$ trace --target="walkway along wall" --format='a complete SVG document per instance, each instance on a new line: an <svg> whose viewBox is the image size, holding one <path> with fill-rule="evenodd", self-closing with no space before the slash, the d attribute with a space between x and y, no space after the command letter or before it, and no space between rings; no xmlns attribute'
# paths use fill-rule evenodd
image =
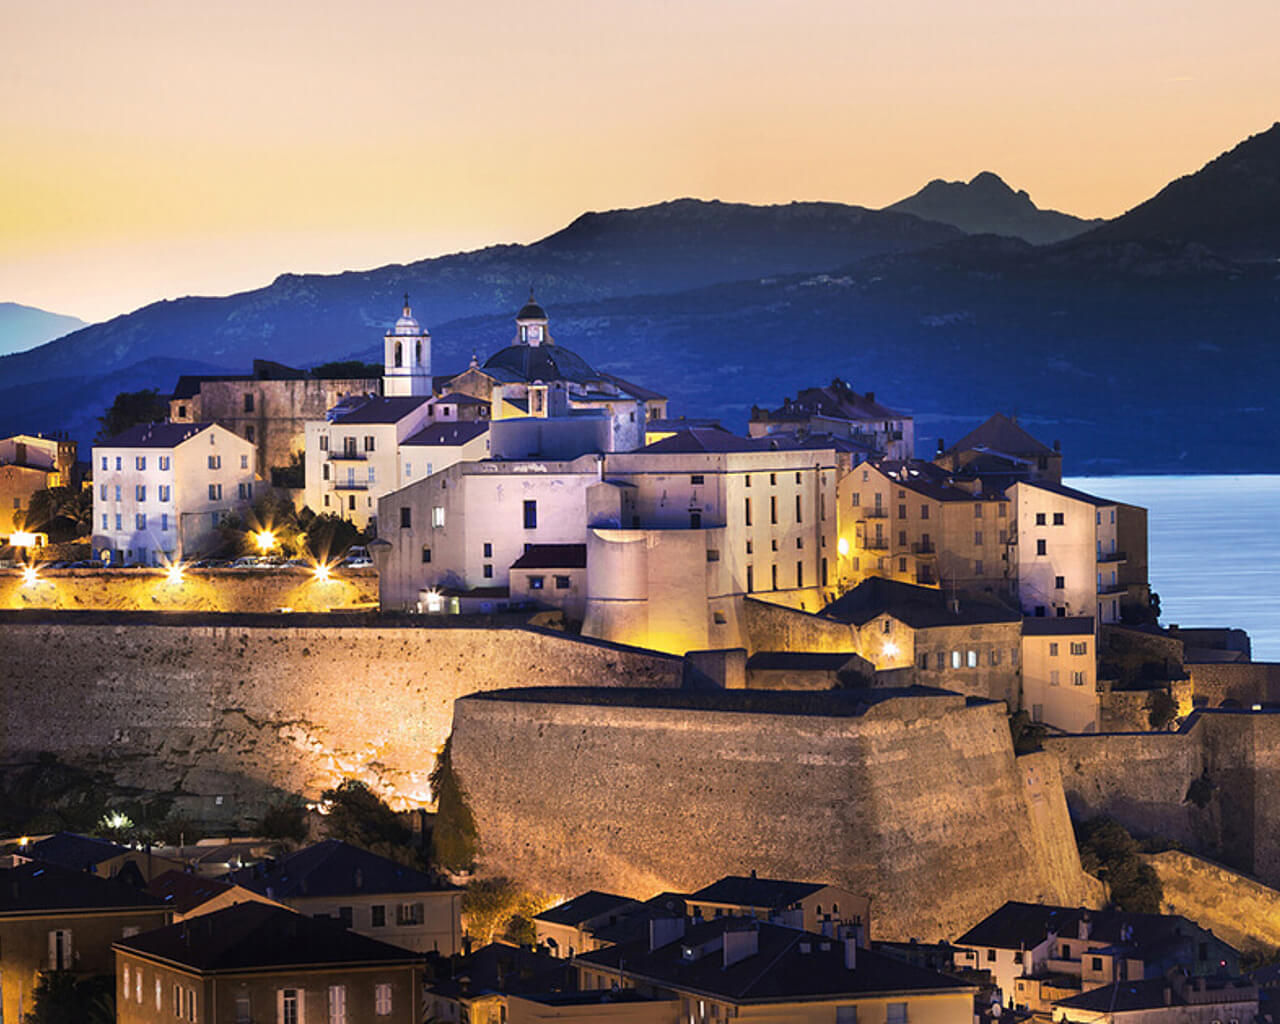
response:
<svg viewBox="0 0 1280 1024"><path fill-rule="evenodd" d="M663 889L691 891L728 872L839 883L872 898L872 934L895 939L954 937L1008 899L1096 905L1101 885L1082 872L1055 762L1044 754L1014 759L1003 705L925 689L812 693L624 691L541 689L475 695L456 702L451 762L479 829L482 873L508 875L553 897L598 888L645 898Z"/></svg>
<svg viewBox="0 0 1280 1024"><path fill-rule="evenodd" d="M464 694L520 683L679 686L681 660L528 628L351 625L339 616L224 616L218 624L194 625L155 616L0 613L0 764L47 750L70 762L107 767L122 785L188 794L178 807L207 820L244 821L282 791L316 796L345 776L363 779L399 806L421 806L431 800L427 782L436 753L449 733L455 699Z"/></svg>

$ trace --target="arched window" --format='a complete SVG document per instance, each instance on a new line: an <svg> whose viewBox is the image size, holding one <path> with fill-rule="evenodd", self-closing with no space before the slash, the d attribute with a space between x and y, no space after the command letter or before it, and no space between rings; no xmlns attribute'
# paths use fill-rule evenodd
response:
<svg viewBox="0 0 1280 1024"><path fill-rule="evenodd" d="M402 343L398 341L395 343L394 358L394 366L398 368L402 366Z"/></svg>
<svg viewBox="0 0 1280 1024"><path fill-rule="evenodd" d="M416 365L422 366L422 345L421 341L416 341Z"/></svg>

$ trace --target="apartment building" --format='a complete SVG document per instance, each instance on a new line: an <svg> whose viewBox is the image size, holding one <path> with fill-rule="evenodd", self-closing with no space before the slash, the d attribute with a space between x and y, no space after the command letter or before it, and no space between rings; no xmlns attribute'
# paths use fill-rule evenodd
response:
<svg viewBox="0 0 1280 1024"><path fill-rule="evenodd" d="M1100 723L1100 704L1097 685L1097 655L1094 619L1087 617L1030 617L1022 621L1022 705L1035 721L1069 733L1089 733L1098 731Z"/></svg>
<svg viewBox="0 0 1280 1024"><path fill-rule="evenodd" d="M46 436L42 434L17 434L0 440L0 537L6 538L19 527L19 517L29 508L31 496L37 491L59 486L72 486L76 481L76 442L60 436ZM21 525L30 530L37 524L25 523Z"/></svg>
<svg viewBox="0 0 1280 1024"><path fill-rule="evenodd" d="M891 409L876 401L875 392L858 393L843 380L837 378L828 386L800 390L795 399L787 398L781 407L770 411L753 406L749 426L750 437L760 437L786 433L835 435L861 443L869 455L879 455L899 460L914 459L914 419L908 414Z"/></svg>
<svg viewBox="0 0 1280 1024"><path fill-rule="evenodd" d="M196 556L218 543L217 529L224 516L245 514L255 495L254 445L216 423L141 423L93 447L94 484L93 551L102 561L117 565L159 565Z"/></svg>

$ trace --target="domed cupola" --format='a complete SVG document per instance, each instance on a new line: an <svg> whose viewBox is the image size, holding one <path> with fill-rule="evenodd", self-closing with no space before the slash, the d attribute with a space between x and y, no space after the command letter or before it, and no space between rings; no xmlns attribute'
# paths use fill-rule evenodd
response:
<svg viewBox="0 0 1280 1024"><path fill-rule="evenodd" d="M547 314L535 300L533 289L531 285L528 302L516 313L517 334L515 344L535 346L554 343L547 330L548 320Z"/></svg>
<svg viewBox="0 0 1280 1024"><path fill-rule="evenodd" d="M384 336L384 369L383 390L385 396L431 396L430 357L430 335L413 316L406 292L401 316Z"/></svg>

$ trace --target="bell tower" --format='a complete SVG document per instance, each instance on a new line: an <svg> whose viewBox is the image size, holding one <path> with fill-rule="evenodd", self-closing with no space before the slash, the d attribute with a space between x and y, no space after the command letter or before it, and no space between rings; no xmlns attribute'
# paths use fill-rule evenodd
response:
<svg viewBox="0 0 1280 1024"><path fill-rule="evenodd" d="M432 380L430 370L430 334L413 318L407 292L405 293L402 315L384 337L384 361L383 394L389 397L420 396L429 397L432 392Z"/></svg>
<svg viewBox="0 0 1280 1024"><path fill-rule="evenodd" d="M547 329L548 319L546 312L535 300L533 289L531 285L528 302L516 313L517 335L514 344L527 345L535 347L546 344L554 344Z"/></svg>

